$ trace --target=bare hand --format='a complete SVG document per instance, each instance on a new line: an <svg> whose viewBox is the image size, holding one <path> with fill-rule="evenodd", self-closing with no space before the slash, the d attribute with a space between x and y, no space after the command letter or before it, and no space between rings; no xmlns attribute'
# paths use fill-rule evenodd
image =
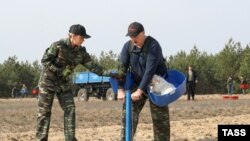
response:
<svg viewBox="0 0 250 141"><path fill-rule="evenodd" d="M132 92L131 98L133 101L137 101L141 99L143 92L141 89L137 89L133 94Z"/></svg>
<svg viewBox="0 0 250 141"><path fill-rule="evenodd" d="M118 93L117 98L119 100L124 100L125 96L125 91L122 89L118 89Z"/></svg>

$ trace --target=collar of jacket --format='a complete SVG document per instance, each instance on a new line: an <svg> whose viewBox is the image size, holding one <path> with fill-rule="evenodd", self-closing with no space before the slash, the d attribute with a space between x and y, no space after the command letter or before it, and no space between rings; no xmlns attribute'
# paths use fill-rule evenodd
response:
<svg viewBox="0 0 250 141"><path fill-rule="evenodd" d="M65 40L64 38L64 41L69 48L76 49L81 47L83 46L78 47L76 46L72 46L71 43L70 38L66 38Z"/></svg>

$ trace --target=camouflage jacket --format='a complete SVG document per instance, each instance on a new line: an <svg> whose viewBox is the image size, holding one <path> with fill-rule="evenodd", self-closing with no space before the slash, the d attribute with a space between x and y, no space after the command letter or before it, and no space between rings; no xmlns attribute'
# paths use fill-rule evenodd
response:
<svg viewBox="0 0 250 141"><path fill-rule="evenodd" d="M100 66L96 64L92 61L90 56L87 52L85 47L72 47L69 38L65 39L63 39L59 41L52 43L50 47L46 49L46 50L41 61L43 68L42 75L43 79L49 78L48 79L53 81L56 80L67 80L71 73L72 74L75 67L79 64L81 64L85 66L89 71L97 73L98 75L102 75L104 71L104 69Z"/></svg>

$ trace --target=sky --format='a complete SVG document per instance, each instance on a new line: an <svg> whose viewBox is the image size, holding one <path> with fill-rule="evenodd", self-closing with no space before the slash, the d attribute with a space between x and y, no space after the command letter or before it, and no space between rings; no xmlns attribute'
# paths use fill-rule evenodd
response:
<svg viewBox="0 0 250 141"><path fill-rule="evenodd" d="M232 37L234 41L242 43L243 48L250 43L250 0L153 0L64 0L0 0L0 63L3 63L8 57L16 55L18 60L32 62L37 60L40 61L45 50L54 42L67 37L69 28L72 24L81 24L85 27L87 32L92 38L86 40L83 44L89 53L99 56L102 51L106 52L113 50L114 53L119 54L124 44L129 38L125 36L127 32L128 25L135 21L142 23L144 26L146 34L151 36L158 40L162 48L164 56L176 55L180 51L184 51L188 53L196 45L199 51L211 54L219 53L224 47L226 42Z"/></svg>

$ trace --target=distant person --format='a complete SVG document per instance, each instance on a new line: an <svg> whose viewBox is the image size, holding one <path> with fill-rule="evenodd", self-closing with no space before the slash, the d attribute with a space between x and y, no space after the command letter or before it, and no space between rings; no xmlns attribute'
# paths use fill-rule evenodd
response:
<svg viewBox="0 0 250 141"><path fill-rule="evenodd" d="M69 31L68 38L57 41L51 44L50 48L47 48L41 60L43 67L40 77L39 84L38 109L37 122L37 126L36 135L37 141L47 141L49 132L51 115L51 110L53 102L54 96L56 95L59 101L59 103L64 112L64 129L65 141L76 141L75 132L75 109L74 96L71 89L70 82L70 76L73 72L74 68L79 64L82 64L92 72L94 72L99 75L106 75L103 67L98 65L92 61L90 56L85 47L81 46L84 40L92 37L86 33L85 27L79 24L75 24L70 27Z"/></svg>
<svg viewBox="0 0 250 141"><path fill-rule="evenodd" d="M228 95L232 95L233 93L233 80L231 76L229 76L227 80L227 85Z"/></svg>
<svg viewBox="0 0 250 141"><path fill-rule="evenodd" d="M27 97L28 93L28 92L27 88L25 84L23 84L21 89L20 93L22 97L23 98Z"/></svg>
<svg viewBox="0 0 250 141"><path fill-rule="evenodd" d="M36 97L38 100L39 88L37 85L34 89L33 87L32 94L32 95L36 96Z"/></svg>
<svg viewBox="0 0 250 141"><path fill-rule="evenodd" d="M187 75L186 73L187 79L187 84L186 82L187 86L187 100L190 100L191 97L193 101L195 98L195 88L197 81L198 83L196 71L192 69L192 67L190 64L188 67Z"/></svg>
<svg viewBox="0 0 250 141"><path fill-rule="evenodd" d="M240 87L242 91L242 94L246 94L246 90L248 89L248 85L246 79L245 78L241 76L240 79Z"/></svg>
<svg viewBox="0 0 250 141"><path fill-rule="evenodd" d="M150 36L145 35L144 28L142 24L137 22L134 22L129 25L128 30L127 36L131 39L125 43L123 47L120 55L119 64L119 75L123 76L123 80L127 71L131 70L132 75L134 76L134 80L135 84L132 90L131 96L132 102L132 130L131 134L133 139L133 137L136 131L139 120L139 115L146 102L148 98L148 94L147 89L155 73L156 75L162 76L166 75L167 68L165 62L162 52L162 49L160 45L157 40ZM149 104L153 125L154 140L159 141L170 141L170 129L169 110L168 105L161 107L157 106L149 100ZM125 141L125 103L124 101L122 110L122 122L121 141ZM125 92L123 86L123 81L120 81L119 86L117 99L124 100Z"/></svg>
<svg viewBox="0 0 250 141"><path fill-rule="evenodd" d="M12 89L11 95L12 93L12 98L17 98L18 96L18 92L16 87L15 85Z"/></svg>

